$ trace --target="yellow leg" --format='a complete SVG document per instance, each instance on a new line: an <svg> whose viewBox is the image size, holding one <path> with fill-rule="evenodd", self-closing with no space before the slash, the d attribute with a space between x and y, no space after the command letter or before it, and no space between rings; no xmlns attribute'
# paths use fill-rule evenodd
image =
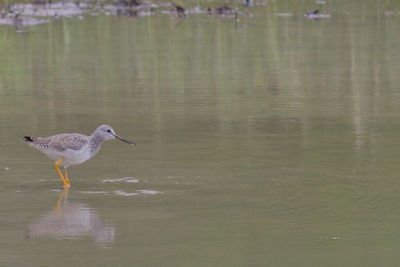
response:
<svg viewBox="0 0 400 267"><path fill-rule="evenodd" d="M68 185L68 189L70 186L70 182L68 177L67 168L65 168L64 171L64 178Z"/></svg>
<svg viewBox="0 0 400 267"><path fill-rule="evenodd" d="M61 164L63 160L62 157L60 160L56 161L55 166L54 164L55 168L55 169L57 173L63 182L64 184L64 188L68 188L69 186L69 185L60 170L59 167Z"/></svg>

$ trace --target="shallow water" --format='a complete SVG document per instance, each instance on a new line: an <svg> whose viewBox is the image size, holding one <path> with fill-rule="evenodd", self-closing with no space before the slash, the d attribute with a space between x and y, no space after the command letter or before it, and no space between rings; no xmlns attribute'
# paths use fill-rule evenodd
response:
<svg viewBox="0 0 400 267"><path fill-rule="evenodd" d="M323 11L332 15L329 19L316 21L305 18L303 12L316 6L311 1L302 6L279 3L247 10L253 16L241 17L239 21L213 16L199 15L180 20L163 14L137 19L100 16L77 19L63 19L16 33L13 28L0 27L0 230L0 266L345 266L398 266L400 166L400 104L399 15L385 16L383 7L377 10L373 1L326 4ZM43 136L63 132L78 132L89 134L101 123L109 123L121 135L138 143L134 148L117 141L107 142L96 157L84 164L70 169L72 188L67 192L62 190L51 161L19 141L23 135Z"/></svg>

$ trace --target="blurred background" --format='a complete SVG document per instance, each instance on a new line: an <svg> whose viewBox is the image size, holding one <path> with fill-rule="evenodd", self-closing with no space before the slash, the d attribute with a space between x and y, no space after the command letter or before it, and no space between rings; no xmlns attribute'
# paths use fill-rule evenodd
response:
<svg viewBox="0 0 400 267"><path fill-rule="evenodd" d="M192 1L142 1L138 4L117 2L34 3L27 1L3 2L0 33L0 266L229 266L398 266L400 165L400 90L399 2L370 0L356 1L220 1ZM21 142L23 135L46 136L58 133L78 132L89 135L102 123L110 124L118 134L138 143L134 148L119 142L106 142L97 156L84 164L69 169L72 186L69 192L63 191L51 160ZM51 8L79 10L74 15L28 16L27 12L51 12ZM46 20L38 26L32 18Z"/></svg>

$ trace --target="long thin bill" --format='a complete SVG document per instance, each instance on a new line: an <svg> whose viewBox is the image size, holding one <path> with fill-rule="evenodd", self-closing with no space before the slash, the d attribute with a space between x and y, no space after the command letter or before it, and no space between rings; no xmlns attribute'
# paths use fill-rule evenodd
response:
<svg viewBox="0 0 400 267"><path fill-rule="evenodd" d="M114 136L118 139L119 139L119 140L132 145L133 146L135 146L135 143L125 139L117 135Z"/></svg>

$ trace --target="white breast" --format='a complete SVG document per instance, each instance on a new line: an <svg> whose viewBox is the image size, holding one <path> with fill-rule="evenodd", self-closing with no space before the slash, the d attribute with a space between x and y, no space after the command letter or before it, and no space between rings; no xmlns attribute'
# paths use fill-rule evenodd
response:
<svg viewBox="0 0 400 267"><path fill-rule="evenodd" d="M91 158L90 149L82 149L77 151L73 150L67 150L65 154L64 152L64 160L63 165L66 166L73 165L77 165L82 163L86 161Z"/></svg>
<svg viewBox="0 0 400 267"><path fill-rule="evenodd" d="M54 151L46 151L46 153L49 157L55 161L56 161L62 158L64 159L62 163L62 165L67 167L73 165L77 165L82 163L86 161L91 158L91 154L90 152L89 145L86 145L79 150L74 150L68 149L62 153Z"/></svg>

